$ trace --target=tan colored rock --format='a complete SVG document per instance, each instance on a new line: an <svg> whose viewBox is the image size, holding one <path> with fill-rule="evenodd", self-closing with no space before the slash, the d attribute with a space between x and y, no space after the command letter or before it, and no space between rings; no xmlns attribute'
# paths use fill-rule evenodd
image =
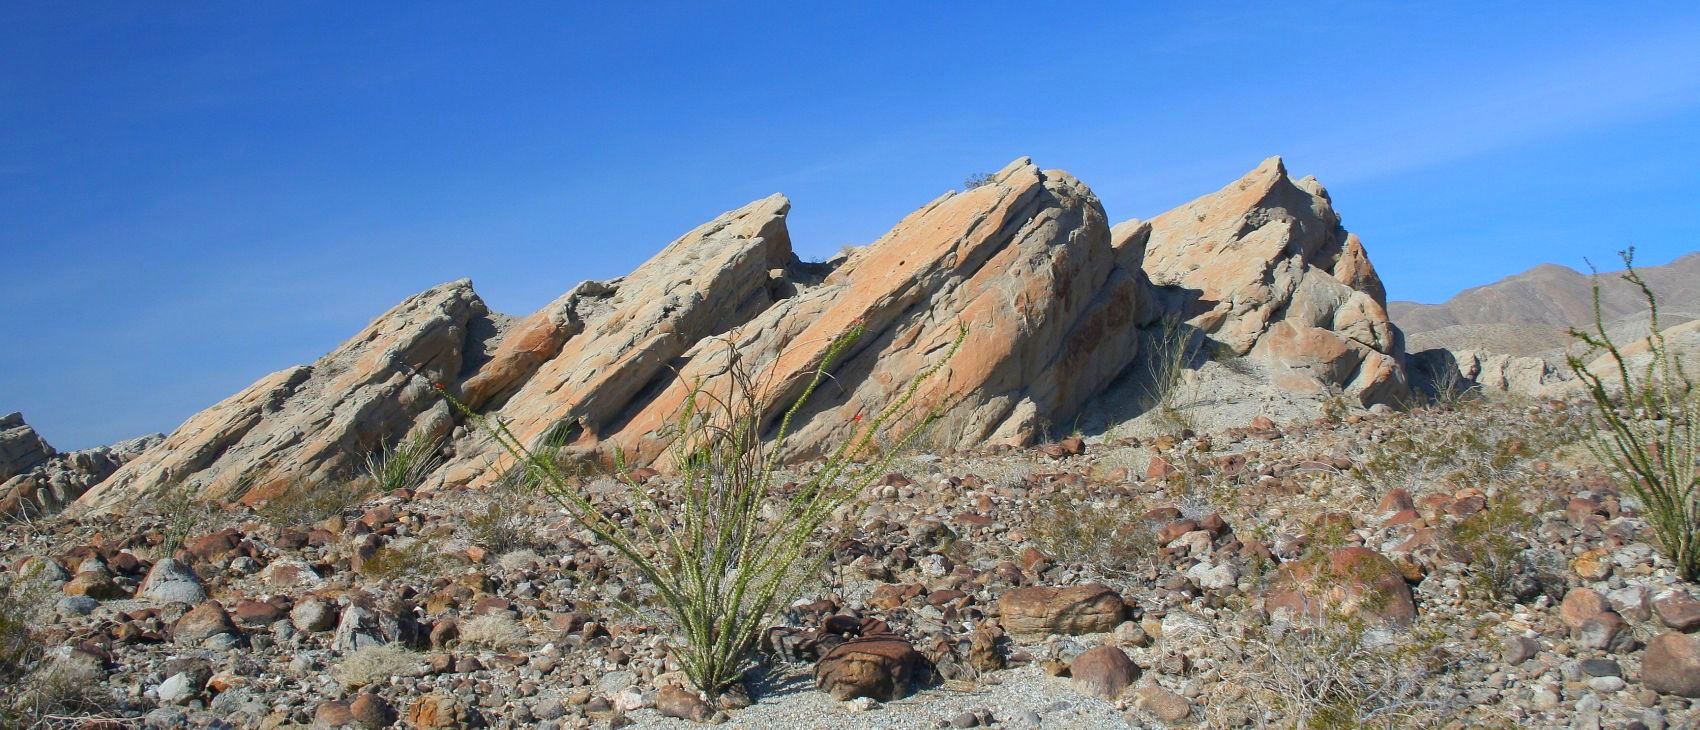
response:
<svg viewBox="0 0 1700 730"><path fill-rule="evenodd" d="M163 440L163 434L153 434L105 446L65 453L54 453L31 469L8 479L0 478L0 515L25 515L33 518L53 514L67 506L96 484L108 477L124 464Z"/></svg>
<svg viewBox="0 0 1700 730"><path fill-rule="evenodd" d="M1358 238L1344 230L1325 190L1314 179L1290 180L1280 158L1270 158L1235 183L1151 220L1147 227L1128 221L1116 229L1130 239L1144 235L1144 268L1154 285L1167 288L1167 305L1182 312L1189 322L1236 356L1249 354L1286 370L1273 377L1277 385L1293 390L1318 392L1334 386L1366 403L1393 401L1408 392L1402 364L1402 338L1387 317L1385 291Z"/></svg>
<svg viewBox="0 0 1700 730"><path fill-rule="evenodd" d="M1527 357L1476 350L1454 350L1432 349L1410 355L1410 363L1415 374L1428 381L1431 388L1448 387L1459 393L1472 389L1485 393L1518 395L1535 398L1560 398L1580 392L1576 377L1565 368L1538 357Z"/></svg>
<svg viewBox="0 0 1700 730"><path fill-rule="evenodd" d="M404 720L406 727L416 730L457 730L471 726L472 714L465 704L451 695L440 693L433 693L420 696L412 701L405 713Z"/></svg>
<svg viewBox="0 0 1700 730"><path fill-rule="evenodd" d="M364 455L415 432L440 437L454 425L449 405L433 392L433 382L455 383L470 351L482 351L497 334L487 309L466 279L438 286L409 298L312 365L289 368L265 378L232 397L192 417L157 446L125 465L79 500L79 509L108 509L140 496L151 496L167 484L179 484L202 496L256 502L290 488L309 488L357 472Z"/></svg>
<svg viewBox="0 0 1700 730"><path fill-rule="evenodd" d="M772 305L793 286L786 278L773 278L769 272L794 265L785 219L790 202L777 194L725 214L679 238L631 274L611 282L585 282L517 328L509 359L530 361L554 349L524 380L487 366L466 382L466 397L474 407L489 399L501 406L492 413L505 420L522 440L535 444L555 428L577 421L584 427L580 441L595 444L630 418L630 407L646 387L673 379L677 359L705 338L738 326ZM483 482L492 477L489 460L505 463L505 456L492 451L483 435L474 435L458 444L463 454L443 470L451 482ZM506 389L514 390L510 397L496 398Z"/></svg>
<svg viewBox="0 0 1700 730"><path fill-rule="evenodd" d="M999 598L998 607L1002 627L1012 635L1022 639L1041 638L1054 634L1078 635L1113 631L1122 621L1126 609L1122 597L1106 586L1097 584L1065 587L1027 587L1008 590Z"/></svg>
<svg viewBox="0 0 1700 730"><path fill-rule="evenodd" d="M940 374L922 385L913 404L920 407L951 406L935 437L947 443L1033 443L1050 424L1064 423L1134 360L1139 327L1155 319L1135 246L1113 246L1100 203L1082 183L1061 171L1042 171L1025 157L1002 169L989 183L964 193L946 195L914 212L876 242L855 252L819 285L780 302L730 335L764 382L773 383L775 410L794 399L837 335L860 323L866 333L832 369L835 387L819 390L794 428L791 456L808 456L837 445L857 426L856 415L878 413L913 378L945 353L963 326L969 329L961 349ZM724 343L704 342L687 352L683 373L607 437L630 452L651 458L666 444L662 436L686 396L686 384L703 378L710 389L723 388Z"/></svg>
<svg viewBox="0 0 1700 730"><path fill-rule="evenodd" d="M0 482L4 482L17 475L31 471L56 453L54 449L30 426L24 421L21 413L13 412L0 417Z"/></svg>

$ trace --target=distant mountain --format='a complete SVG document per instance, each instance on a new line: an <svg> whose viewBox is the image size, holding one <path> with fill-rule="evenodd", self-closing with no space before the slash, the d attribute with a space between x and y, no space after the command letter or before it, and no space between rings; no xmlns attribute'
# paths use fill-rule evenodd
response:
<svg viewBox="0 0 1700 730"><path fill-rule="evenodd" d="M1593 325L1592 276L1558 264L1544 264L1494 283L1469 289L1438 305L1396 300L1389 303L1389 315L1407 336L1407 351L1418 352L1429 349L1484 350L1516 355L1556 357L1569 342L1568 328ZM1659 298L1661 326L1666 328L1700 319L1700 252L1693 252L1662 266L1636 267ZM1619 277L1621 270L1600 273L1602 309L1612 334L1629 340L1646 334L1647 311L1641 293Z"/></svg>

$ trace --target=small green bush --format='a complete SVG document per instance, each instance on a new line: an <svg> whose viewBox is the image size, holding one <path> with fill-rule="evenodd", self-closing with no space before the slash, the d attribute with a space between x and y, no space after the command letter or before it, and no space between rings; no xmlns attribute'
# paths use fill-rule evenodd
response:
<svg viewBox="0 0 1700 730"><path fill-rule="evenodd" d="M377 484L379 489L386 494L404 488L416 488L443 462L440 453L441 441L419 434L394 444L387 444L367 457L365 461L366 472Z"/></svg>

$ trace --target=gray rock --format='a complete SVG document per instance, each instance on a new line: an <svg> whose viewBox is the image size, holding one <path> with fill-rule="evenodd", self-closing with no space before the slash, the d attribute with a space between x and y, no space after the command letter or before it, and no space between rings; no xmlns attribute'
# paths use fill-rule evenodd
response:
<svg viewBox="0 0 1700 730"><path fill-rule="evenodd" d="M206 600L207 594L198 577L191 567L172 558L163 558L152 566L136 597L164 603L185 603L191 605L197 605Z"/></svg>
<svg viewBox="0 0 1700 730"><path fill-rule="evenodd" d="M161 702L169 704L185 704L197 694L197 690L188 674L184 672L179 672L166 679L155 691Z"/></svg>
<svg viewBox="0 0 1700 730"><path fill-rule="evenodd" d="M62 615L86 616L93 612L100 604L97 600L85 595L71 596L60 599L56 605L57 611Z"/></svg>
<svg viewBox="0 0 1700 730"><path fill-rule="evenodd" d="M337 625L337 615L331 604L316 598L302 601L294 607L290 614L290 623L297 630L308 633L326 631Z"/></svg>

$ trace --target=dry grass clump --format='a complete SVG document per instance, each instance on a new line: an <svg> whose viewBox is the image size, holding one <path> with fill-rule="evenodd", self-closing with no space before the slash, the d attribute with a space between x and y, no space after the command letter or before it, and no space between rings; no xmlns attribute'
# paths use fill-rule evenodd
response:
<svg viewBox="0 0 1700 730"><path fill-rule="evenodd" d="M1437 656L1439 634L1416 631L1394 633L1357 616L1331 610L1318 617L1300 616L1289 622L1271 621L1257 611L1243 611L1237 620L1218 622L1164 638L1202 647L1222 673L1223 683L1206 711L1212 726L1292 727L1318 730L1375 727L1415 727L1443 716L1447 710L1439 676L1445 665Z"/></svg>
<svg viewBox="0 0 1700 730"><path fill-rule="evenodd" d="M385 444L378 450L367 456L364 463L366 473L385 494L404 488L415 488L422 484L443 461L440 451L442 439L432 438L421 433L393 444Z"/></svg>
<svg viewBox="0 0 1700 730"><path fill-rule="evenodd" d="M349 480L332 480L313 485L298 484L264 503L258 510L260 518L274 527L296 529L310 528L334 516L341 515L357 507L375 487L371 479L361 478Z"/></svg>
<svg viewBox="0 0 1700 730"><path fill-rule="evenodd" d="M108 685L105 673L94 659L83 655L47 658L14 683L0 686L0 725L11 727L81 726L78 720L100 718L111 715L118 709L118 702Z"/></svg>
<svg viewBox="0 0 1700 730"><path fill-rule="evenodd" d="M1140 506L1119 498L1104 499L1074 496L1062 490L1036 504L1029 528L1039 548L1052 557L1067 563L1079 565L1106 577L1123 577L1152 565L1158 546L1156 542L1156 525L1139 517L1143 511Z"/></svg>
<svg viewBox="0 0 1700 730"><path fill-rule="evenodd" d="M347 691L368 685L386 681L391 677L416 673L421 664L421 656L400 644L385 644L361 648L351 653L329 673Z"/></svg>
<svg viewBox="0 0 1700 730"><path fill-rule="evenodd" d="M377 548L375 553L360 564L359 572L366 577L377 579L425 578L433 576L445 568L446 562L440 549L432 540L402 538Z"/></svg>
<svg viewBox="0 0 1700 730"><path fill-rule="evenodd" d="M526 643L530 635L521 624L506 614L494 613L477 616L459 624L459 639L463 644L485 648L496 651L503 651Z"/></svg>

